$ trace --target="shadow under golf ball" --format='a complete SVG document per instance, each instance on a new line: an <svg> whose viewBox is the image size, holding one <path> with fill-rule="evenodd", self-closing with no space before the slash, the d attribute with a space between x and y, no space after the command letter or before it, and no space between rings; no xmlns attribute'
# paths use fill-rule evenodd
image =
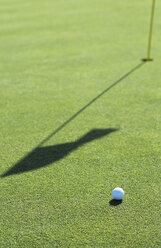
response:
<svg viewBox="0 0 161 248"><path fill-rule="evenodd" d="M109 201L109 204L112 206L116 206L122 203L122 200L117 200L113 199Z"/></svg>

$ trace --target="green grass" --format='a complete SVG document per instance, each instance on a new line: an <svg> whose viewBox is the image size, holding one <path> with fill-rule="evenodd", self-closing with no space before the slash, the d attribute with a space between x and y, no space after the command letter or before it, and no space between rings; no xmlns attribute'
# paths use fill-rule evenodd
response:
<svg viewBox="0 0 161 248"><path fill-rule="evenodd" d="M0 0L0 134L0 174L4 175L7 171L8 176L0 178L0 248L19 247L23 248L40 247L110 247L137 248L160 247L160 218L159 205L160 201L161 129L161 89L160 76L161 58L160 35L161 22L160 15L161 3L157 1L152 47L152 55L154 62L145 63L135 71L131 71L141 63L140 59L146 57L151 5L151 1L140 1L84 0L80 1L72 0L48 0L44 1ZM122 204L115 206L110 205L112 189L118 186L124 188L125 194ZM92 134L88 140L93 139L90 143L86 139L81 143L80 139L93 129L118 129L100 138ZM57 161L53 156L50 146L57 149ZM17 173L14 166L20 161L18 170L25 173ZM102 95L103 90L108 89L112 85L114 86ZM29 171L25 171L30 158ZM52 132L53 136L43 142ZM91 103L99 94L100 97ZM12 167L12 175L8 174ZM85 105L85 109L78 113ZM42 142L41 148L37 146Z"/></svg>

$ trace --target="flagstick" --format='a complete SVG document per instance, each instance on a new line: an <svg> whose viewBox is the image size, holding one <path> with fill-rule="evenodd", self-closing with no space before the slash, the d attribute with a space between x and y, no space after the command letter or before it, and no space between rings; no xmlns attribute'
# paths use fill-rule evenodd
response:
<svg viewBox="0 0 161 248"><path fill-rule="evenodd" d="M151 48L152 38L153 22L154 18L154 14L155 4L155 0L153 0L152 5L151 17L150 24L149 39L148 43L147 58L144 60L148 61L152 61L152 59L150 57Z"/></svg>

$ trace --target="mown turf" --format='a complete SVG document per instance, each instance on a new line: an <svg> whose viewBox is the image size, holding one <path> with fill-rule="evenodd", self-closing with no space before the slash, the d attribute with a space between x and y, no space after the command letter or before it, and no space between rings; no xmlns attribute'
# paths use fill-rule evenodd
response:
<svg viewBox="0 0 161 248"><path fill-rule="evenodd" d="M160 247L160 218L159 205L160 201L161 127L161 84L160 75L161 59L160 34L161 23L160 16L161 3L157 0L152 48L152 55L154 62L142 63L141 59L146 57L151 1L140 1L84 0L80 1L70 0L48 0L44 1L0 0L0 142L0 190L0 247L28 247L135 247ZM122 203L115 206L110 204L112 198L111 193L113 188L118 186L124 188L125 196Z"/></svg>

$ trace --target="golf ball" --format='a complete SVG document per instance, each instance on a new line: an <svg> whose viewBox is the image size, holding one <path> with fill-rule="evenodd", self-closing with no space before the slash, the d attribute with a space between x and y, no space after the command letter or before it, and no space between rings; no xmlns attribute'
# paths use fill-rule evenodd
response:
<svg viewBox="0 0 161 248"><path fill-rule="evenodd" d="M119 200L120 200L124 197L124 193L125 194L123 189L118 187L116 188L112 191L112 195L114 199Z"/></svg>

